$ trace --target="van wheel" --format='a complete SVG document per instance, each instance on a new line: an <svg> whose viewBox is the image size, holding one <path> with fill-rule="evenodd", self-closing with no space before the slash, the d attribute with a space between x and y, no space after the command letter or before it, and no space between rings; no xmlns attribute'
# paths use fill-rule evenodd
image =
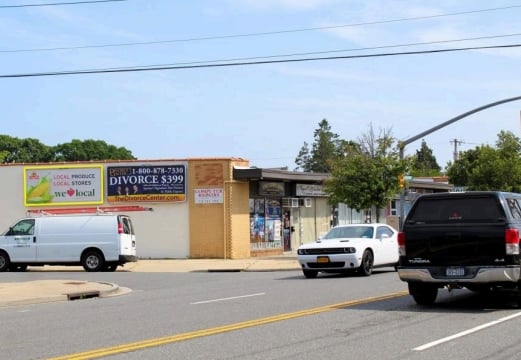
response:
<svg viewBox="0 0 521 360"><path fill-rule="evenodd" d="M113 272L117 270L118 264L112 263L106 263L104 266L103 271L108 272Z"/></svg>
<svg viewBox="0 0 521 360"><path fill-rule="evenodd" d="M408 283L409 294L414 298L415 302L419 305L431 305L434 303L437 296L438 290L437 286L429 284L417 283Z"/></svg>
<svg viewBox="0 0 521 360"><path fill-rule="evenodd" d="M10 266L10 261L9 257L7 253L3 251L0 251L0 272L4 272L8 270Z"/></svg>
<svg viewBox="0 0 521 360"><path fill-rule="evenodd" d="M81 261L83 268L88 272L94 272L101 271L104 267L105 262L103 255L99 251L95 250L87 250L83 255Z"/></svg>
<svg viewBox="0 0 521 360"><path fill-rule="evenodd" d="M372 252L369 250L365 250L363 254L361 264L359 268L358 269L358 273L363 276L370 276L372 273L374 261L374 257Z"/></svg>

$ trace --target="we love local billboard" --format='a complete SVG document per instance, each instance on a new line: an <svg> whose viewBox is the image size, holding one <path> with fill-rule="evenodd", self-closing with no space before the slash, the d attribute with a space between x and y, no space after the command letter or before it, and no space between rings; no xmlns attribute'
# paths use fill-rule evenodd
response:
<svg viewBox="0 0 521 360"><path fill-rule="evenodd" d="M45 206L68 205L97 205L103 203L103 165L55 165L51 166L36 166L24 167L24 206Z"/></svg>

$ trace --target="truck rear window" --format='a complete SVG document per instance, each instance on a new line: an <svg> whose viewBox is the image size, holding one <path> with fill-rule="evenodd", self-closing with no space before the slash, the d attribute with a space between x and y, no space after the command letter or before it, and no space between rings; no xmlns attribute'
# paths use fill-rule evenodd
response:
<svg viewBox="0 0 521 360"><path fill-rule="evenodd" d="M496 198L492 197L456 197L452 198L441 198L423 199L419 200L407 218L407 222L441 223L454 222L463 222L484 221L497 222L500 218L504 219L505 215Z"/></svg>

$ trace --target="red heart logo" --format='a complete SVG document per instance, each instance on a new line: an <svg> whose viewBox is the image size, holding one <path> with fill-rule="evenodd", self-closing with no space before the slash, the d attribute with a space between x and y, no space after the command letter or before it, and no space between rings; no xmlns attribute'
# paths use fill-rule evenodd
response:
<svg viewBox="0 0 521 360"><path fill-rule="evenodd" d="M67 194L72 197L75 193L75 190L71 188L67 190Z"/></svg>

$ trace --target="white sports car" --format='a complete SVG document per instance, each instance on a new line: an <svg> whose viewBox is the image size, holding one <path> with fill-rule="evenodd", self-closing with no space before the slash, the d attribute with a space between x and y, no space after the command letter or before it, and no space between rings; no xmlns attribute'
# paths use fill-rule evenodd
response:
<svg viewBox="0 0 521 360"><path fill-rule="evenodd" d="M314 243L304 244L297 249L297 257L306 278L315 278L319 272L334 273L340 273L348 271L357 271L360 275L367 276L371 275L373 268L391 266L396 268L399 259L397 237L398 231L387 224L377 223L370 224L352 224L333 227L325 236L321 237Z"/></svg>

